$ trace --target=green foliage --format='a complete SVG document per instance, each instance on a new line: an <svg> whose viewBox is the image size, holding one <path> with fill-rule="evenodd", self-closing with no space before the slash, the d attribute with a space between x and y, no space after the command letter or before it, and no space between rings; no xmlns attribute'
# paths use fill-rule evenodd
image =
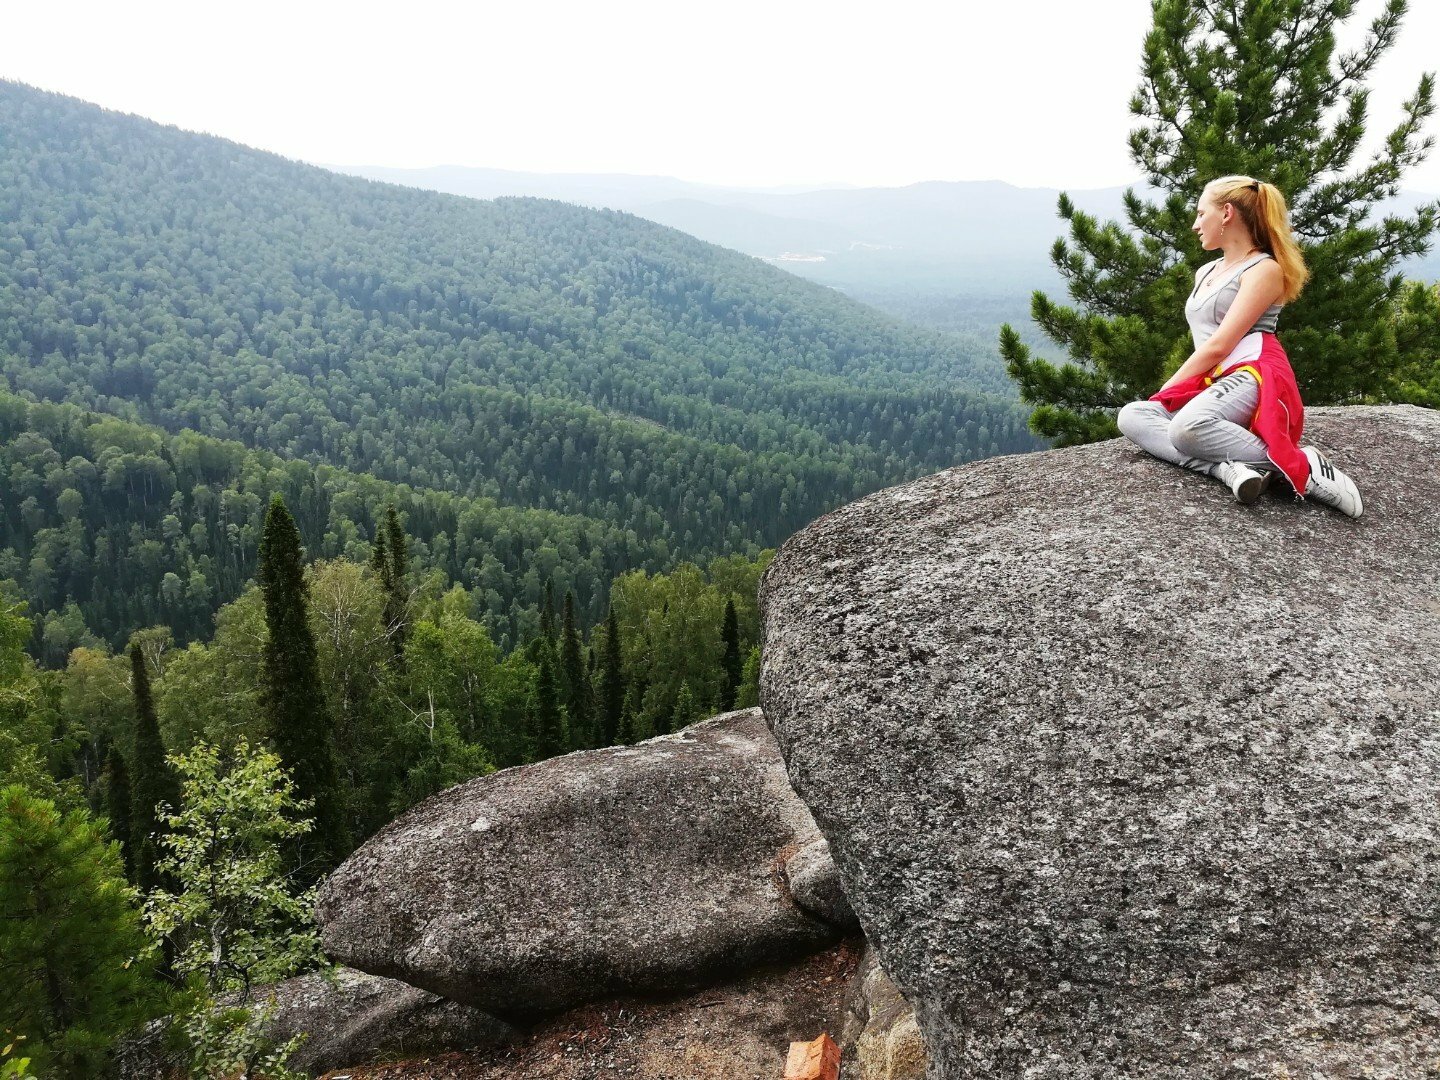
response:
<svg viewBox="0 0 1440 1080"><path fill-rule="evenodd" d="M409 560L406 537L393 504L387 506L384 525L376 529L378 546L382 539L385 564L380 578L386 594L384 615L387 634L397 657L403 658L405 641L408 630L409 593L408 588Z"/></svg>
<svg viewBox="0 0 1440 1080"><path fill-rule="evenodd" d="M613 745L620 741L620 730L625 694L621 636L613 605L608 612L604 628L596 698L596 706L600 714L600 733L601 745Z"/></svg>
<svg viewBox="0 0 1440 1080"><path fill-rule="evenodd" d="M299 816L312 805L299 797L277 754L241 740L228 753L204 743L169 759L182 781L179 809L167 816L160 869L175 883L175 889L158 889L147 898L146 917L152 934L174 941L176 974L185 980L198 982L207 992L248 991L252 986L280 980L319 964L319 940L312 926L313 890L297 894L289 885L281 846L310 831L312 822Z"/></svg>
<svg viewBox="0 0 1440 1080"><path fill-rule="evenodd" d="M237 1077L256 1077L265 1080L308 1080L308 1072L290 1069L285 1063L289 1056L305 1039L303 1032L282 1044L277 1044L267 1034L267 1026L274 1013L273 1007L262 1004L251 1006L224 1004L201 998L180 1016L181 1029L189 1049L190 1076L196 1080L233 1080Z"/></svg>
<svg viewBox="0 0 1440 1080"><path fill-rule="evenodd" d="M719 707L726 710L734 708L737 695L742 677L742 668L740 647L739 624L733 598L727 598L721 635L724 651L721 663L723 678Z"/></svg>
<svg viewBox="0 0 1440 1080"><path fill-rule="evenodd" d="M1224 174L1248 174L1273 182L1285 193L1312 278L1303 295L1284 312L1281 333L1307 400L1316 403L1403 399L1409 394L1403 379L1434 347L1397 332L1397 320L1384 317L1406 296L1396 264L1425 252L1440 222L1440 204L1423 205L1411 218L1375 215L1376 203L1397 193L1402 171L1424 159L1433 141L1421 131L1433 111L1433 76L1426 74L1372 162L1350 168L1366 126L1366 77L1396 39L1406 4L1390 0L1357 51L1336 56L1336 28L1353 13L1353 0L1246 0L1237 7L1218 8L1196 0L1154 0L1154 24L1145 42L1140 86L1130 104L1143 123L1130 133L1130 151L1160 201L1126 194L1127 225L1099 222L1061 195L1058 213L1069 224L1070 240L1056 240L1051 259L1065 280L1075 306L1058 305L1037 291L1031 313L1043 331L1067 349L1072 361L1059 365L1034 357L1010 326L1001 329L1001 351L1024 399L1037 405L1030 426L1064 446L1117 435L1111 411L1154 390L1192 351L1183 308L1201 252L1190 228L1204 184Z"/></svg>
<svg viewBox="0 0 1440 1080"><path fill-rule="evenodd" d="M631 737L639 739L676 730L682 688L688 688L691 703L685 711L692 719L723 711L726 694L724 615L727 604L734 605L737 614L736 649L744 653L756 640L758 632L757 584L772 555L767 553L757 560L715 560L707 572L684 562L670 574L651 576L639 570L618 579L612 591L612 603L623 648L623 680L632 703Z"/></svg>
<svg viewBox="0 0 1440 1080"><path fill-rule="evenodd" d="M481 627L453 611L440 611L438 623L423 618L415 623L406 647L403 683L409 692L398 700L410 719L391 734L386 746L386 763L392 771L380 787L392 789L384 807L391 816L441 790L493 770L485 740L504 743L493 722L497 689L495 649Z"/></svg>
<svg viewBox="0 0 1440 1080"><path fill-rule="evenodd" d="M256 572L256 554L269 501L278 492L295 512L306 548L317 558L373 559L375 548L362 538L391 502L399 503L414 534L407 543L415 578L438 573L475 591L477 615L507 651L532 632L543 588L540 569L577 596L577 611L596 622L603 617L606 592L613 577L634 567L663 571L674 559L664 540L641 541L633 530L589 518L498 506L493 500L422 491L323 466L291 461L186 432L162 438L156 463L143 466L105 440L131 445L153 430L100 418L74 407L25 402L0 390L0 415L11 405L10 436L0 442L0 514L9 546L0 547L0 578L15 578L30 602L41 610L73 597L48 623L41 661L62 666L67 652L85 644L86 622L114 646L123 645L133 627L165 623L182 643L210 636L214 609L242 595ZM85 509L62 529L53 526L54 489L85 491ZM163 588L170 574L189 584L178 599ZM35 515L12 514L25 499L35 499ZM114 470L133 466L133 484ZM384 529L374 529L381 550Z"/></svg>
<svg viewBox="0 0 1440 1080"><path fill-rule="evenodd" d="M759 681L761 665L761 650L759 645L752 647L745 663L735 705L737 709L751 708L759 705Z"/></svg>
<svg viewBox="0 0 1440 1080"><path fill-rule="evenodd" d="M552 648L547 644L539 650L537 675L535 683L534 710L532 725L535 759L540 760L563 754L569 749L565 719L559 699Z"/></svg>
<svg viewBox="0 0 1440 1080"><path fill-rule="evenodd" d="M587 749L597 745L598 735L593 724L593 692L583 654L583 647L576 622L573 593L566 591L559 647L560 688L567 719L571 750Z"/></svg>
<svg viewBox="0 0 1440 1080"><path fill-rule="evenodd" d="M46 687L41 674L23 650L31 631L31 621L24 616L24 605L10 602L0 596L0 787L17 784L38 796L49 799L65 810L81 804L81 792L73 780L63 778L51 767L56 755L56 726Z"/></svg>
<svg viewBox="0 0 1440 1080"><path fill-rule="evenodd" d="M137 872L132 827L131 785L124 758L116 747L112 746L106 761L105 777L106 805L110 834L119 846L127 877L134 882Z"/></svg>
<svg viewBox="0 0 1440 1080"><path fill-rule="evenodd" d="M134 770L131 783L133 792L132 818L128 829L134 840L134 863L137 883L142 892L151 890L158 882L155 870L162 838L164 816L173 810L178 800L178 787L168 767L150 687L150 682L140 645L134 644L130 651L132 682L136 715L133 749Z"/></svg>
<svg viewBox="0 0 1440 1080"><path fill-rule="evenodd" d="M214 637L209 644L194 642L170 657L163 678L156 687L157 708L166 745L181 750L200 740L229 745L241 737L255 744L269 735L261 702L261 669L267 636L263 593L259 586L252 586L216 613Z"/></svg>
<svg viewBox="0 0 1440 1080"><path fill-rule="evenodd" d="M262 652L261 697L269 734L301 797L316 807L314 844L296 844L297 857L313 881L335 865L348 849L338 778L334 731L320 685L315 639L308 622L308 600L300 538L293 519L278 494L272 497L260 545L258 580L264 596L267 633Z"/></svg>
<svg viewBox="0 0 1440 1080"><path fill-rule="evenodd" d="M0 1033L0 1042L5 1043L0 1048L0 1080L16 1080L23 1077L32 1077L29 1067L32 1059L20 1053L27 1038L24 1034L17 1034L7 1029Z"/></svg>
<svg viewBox="0 0 1440 1080"><path fill-rule="evenodd" d="M395 663L384 623L385 589L370 565L344 559L320 560L303 569L307 621L315 647L314 676L336 748L344 822L352 844L373 833L394 816L437 791L498 768L527 763L550 754L644 738L722 709L725 609L733 606L741 649L749 650L757 635L756 583L770 556L719 559L703 572L690 565L671 576L632 575L603 624L584 636L570 604L555 646L537 638L535 661L522 649L504 657L483 623L472 617L477 598L463 587L423 580L413 593L403 663ZM199 744L254 745L269 738L260 703L262 659L269 642L263 591L256 586L218 612L215 638L173 650L162 628L136 633L165 745L178 754ZM27 677L39 719L24 714L36 781L104 806L120 791L97 763L90 779L55 780L71 763L52 749L55 699L83 739L67 738L68 753L104 764L113 751L130 764L136 751L134 713L126 659L79 648L64 673L39 673L21 650L28 623L13 620L8 670ZM640 648L628 647L619 613L640 630ZM588 705L592 711L589 726L566 723ZM580 701L573 706L566 671L581 686ZM672 669L681 654L689 654L684 670ZM42 677L55 684L43 694Z"/></svg>
<svg viewBox="0 0 1440 1080"><path fill-rule="evenodd" d="M314 889L297 893L287 879L283 849L310 830L312 822L299 817L311 804L298 798L277 754L241 740L229 754L205 743L170 759L183 781L179 810L168 817L161 870L176 888L155 890L148 898L145 915L151 933L172 947L175 971L193 996L181 1022L191 1044L193 1072L203 1077L230 1077L242 1068L247 1076L263 1065L263 1075L284 1076L277 1063L292 1047L271 1047L263 1036L265 1012L251 1007L253 989L317 967L323 962L313 921Z"/></svg>
<svg viewBox="0 0 1440 1080"><path fill-rule="evenodd" d="M0 1027L27 1037L26 1049L39 1075L90 1077L103 1072L114 1040L153 1014L155 999L148 949L140 927L134 892L126 883L117 845L107 840L103 821L97 822L82 808L63 813L51 802L13 784L0 790L0 978L6 990L0 997Z"/></svg>
<svg viewBox="0 0 1440 1080"><path fill-rule="evenodd" d="M1399 375L1403 387L1402 399L1440 409L1440 285L1429 287L1417 282L1410 282L1406 287L1394 314L1394 331L1402 354L1412 358L1412 364Z"/></svg>
<svg viewBox="0 0 1440 1080"><path fill-rule="evenodd" d="M532 199L466 200L335 175L209 137L180 132L7 82L0 86L0 372L15 391L177 431L183 428L429 491L545 509L608 524L639 545L702 560L733 550L753 555L832 507L883 486L962 461L1035 447L1016 401L965 391L971 373L992 367L941 335L906 327L827 288L633 216ZM16 527L33 495L26 535L103 515L132 500L155 518L161 549L190 540L185 523L194 485L174 485L179 469L228 470L227 451L184 463L158 440L123 430L94 432L112 445L91 482L74 486L63 507L41 484L4 503ZM151 612L127 625L198 617L216 580L178 560L129 603ZM254 545L211 525L223 512L243 530L245 506L206 506L208 554L219 567ZM326 533L332 508L319 501L307 510L281 485L307 543ZM428 535L401 498L395 501L413 537ZM556 581L587 607L591 585ZM59 609L63 575L36 610ZM314 553L361 559L337 533L338 548ZM339 508L349 522L372 522L376 515Z"/></svg>

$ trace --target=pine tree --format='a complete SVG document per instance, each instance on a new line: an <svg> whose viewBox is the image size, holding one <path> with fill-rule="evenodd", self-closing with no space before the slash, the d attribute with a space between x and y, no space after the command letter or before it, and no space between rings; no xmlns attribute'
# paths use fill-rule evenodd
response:
<svg viewBox="0 0 1440 1080"><path fill-rule="evenodd" d="M106 758L105 771L106 779L105 788L106 808L110 826L110 835L119 844L127 879L135 881L137 872L135 844L132 839L132 803L130 778L124 759L118 749L112 745Z"/></svg>
<svg viewBox="0 0 1440 1080"><path fill-rule="evenodd" d="M560 645L560 667L561 681L572 749L586 749L595 745L596 740L592 725L592 692L584 660L583 649L575 618L573 593L567 590L565 597Z"/></svg>
<svg viewBox="0 0 1440 1080"><path fill-rule="evenodd" d="M632 745L653 734L646 729L642 716L642 704L638 686L632 682L626 691L617 731L615 745Z"/></svg>
<svg viewBox="0 0 1440 1080"><path fill-rule="evenodd" d="M36 1076L85 1077L108 1075L109 1049L115 1040L151 1016L157 987L132 888L127 887L117 845L106 839L103 828L83 808L62 814L51 801L36 797L19 784L0 789L0 967L6 979L0 995L0 1029L23 1034Z"/></svg>
<svg viewBox="0 0 1440 1080"><path fill-rule="evenodd" d="M1319 404L1404 395L1403 379L1425 356L1395 335L1395 320L1385 317L1405 292L1396 264L1427 249L1440 220L1440 203L1421 207L1412 217L1376 217L1377 203L1398 193L1402 171L1424 159L1433 141L1421 132L1432 111L1433 75L1425 75L1380 152L1365 167L1349 168L1365 130L1368 73L1395 41L1406 4L1390 0L1358 51L1335 57L1335 28L1353 13L1354 0L1243 0L1238 5L1216 6L1198 0L1154 0L1152 29L1145 40L1141 83L1129 106L1143 122L1130 133L1130 154L1160 198L1154 203L1129 190L1124 198L1128 228L1081 213L1063 193L1058 213L1069 225L1070 241L1057 240L1051 254L1075 305L1062 306L1036 291L1031 316L1051 338L1068 349L1072 362L1061 366L1033 357L1010 326L1002 327L1001 350L1025 400L1035 404L1031 428L1066 445L1117 435L1112 410L1151 393L1193 350L1182 309L1203 256L1191 227L1205 183L1223 175L1248 175L1269 181L1283 191L1312 277L1305 291L1283 314L1280 334L1308 402Z"/></svg>
<svg viewBox="0 0 1440 1080"><path fill-rule="evenodd" d="M722 660L722 685L720 703L721 711L733 710L742 675L742 665L738 619L733 600L727 598L721 636L724 649Z"/></svg>
<svg viewBox="0 0 1440 1080"><path fill-rule="evenodd" d="M293 520L277 492L267 511L260 545L258 577L263 594L268 633L261 659L261 696L268 732L301 798L313 800L315 821L314 842L306 849L298 846L293 855L302 874L315 880L348 852L332 725L320 685L315 642L307 621L307 595L300 538Z"/></svg>
<svg viewBox="0 0 1440 1080"><path fill-rule="evenodd" d="M553 660L550 649L546 648L540 653L539 668L536 680L533 730L535 760L544 760L567 752L568 748L564 722L558 697Z"/></svg>
<svg viewBox="0 0 1440 1080"><path fill-rule="evenodd" d="M146 665L140 646L132 644L130 651L132 691L135 701L137 719L134 740L134 767L130 785L133 797L130 830L133 839L135 879L142 892L151 890L157 883L155 868L160 852L159 845L163 827L159 806L164 805L173 810L178 798L178 784L167 763Z"/></svg>
<svg viewBox="0 0 1440 1080"><path fill-rule="evenodd" d="M612 607L607 617L606 628L597 695L597 703L600 713L602 743L607 746L614 745L621 741L620 728L625 699L625 687L622 666L621 638L617 618Z"/></svg>

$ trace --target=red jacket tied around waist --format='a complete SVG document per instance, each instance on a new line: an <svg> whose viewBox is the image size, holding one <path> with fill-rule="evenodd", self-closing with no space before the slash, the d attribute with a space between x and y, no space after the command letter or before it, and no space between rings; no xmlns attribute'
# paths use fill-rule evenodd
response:
<svg viewBox="0 0 1440 1080"><path fill-rule="evenodd" d="M1209 374L1196 376L1161 390L1149 399L1159 403L1169 412L1175 412L1220 379L1236 371L1249 371L1259 383L1259 402L1249 430L1265 442L1269 459L1287 478L1297 493L1305 493L1310 473L1309 460L1298 446L1303 430L1304 418L1301 398L1289 360L1274 333L1263 333L1260 355L1253 360L1225 361Z"/></svg>

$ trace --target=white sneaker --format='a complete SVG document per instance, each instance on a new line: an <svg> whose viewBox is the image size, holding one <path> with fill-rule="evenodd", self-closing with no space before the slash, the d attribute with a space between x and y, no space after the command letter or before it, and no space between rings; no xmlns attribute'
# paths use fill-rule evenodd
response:
<svg viewBox="0 0 1440 1080"><path fill-rule="evenodd" d="M1361 496L1354 482L1336 467L1315 447L1302 447L1302 451L1308 459L1311 467L1311 474L1304 494L1339 510L1352 518L1359 518L1363 511Z"/></svg>
<svg viewBox="0 0 1440 1080"><path fill-rule="evenodd" d="M1268 487L1272 475L1267 471L1257 470L1246 464L1238 462L1218 462L1213 471L1213 475L1229 486L1236 500L1243 505L1253 504Z"/></svg>

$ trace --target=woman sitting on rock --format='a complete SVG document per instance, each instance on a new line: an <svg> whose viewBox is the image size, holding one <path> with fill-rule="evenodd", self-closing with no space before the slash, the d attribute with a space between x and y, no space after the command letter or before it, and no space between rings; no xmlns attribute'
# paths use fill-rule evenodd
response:
<svg viewBox="0 0 1440 1080"><path fill-rule="evenodd" d="M1201 195L1194 227L1205 250L1221 249L1224 257L1201 268L1184 308L1196 349L1149 401L1130 403L1120 410L1117 423L1125 436L1155 457L1224 481L1241 504L1253 503L1265 489L1275 469L1284 474L1296 491L1359 518L1363 506L1356 485L1313 446L1297 446L1303 427L1303 407L1291 366L1275 335L1280 309L1299 295L1309 275L1289 226L1286 202L1276 186L1240 175L1212 180Z"/></svg>

